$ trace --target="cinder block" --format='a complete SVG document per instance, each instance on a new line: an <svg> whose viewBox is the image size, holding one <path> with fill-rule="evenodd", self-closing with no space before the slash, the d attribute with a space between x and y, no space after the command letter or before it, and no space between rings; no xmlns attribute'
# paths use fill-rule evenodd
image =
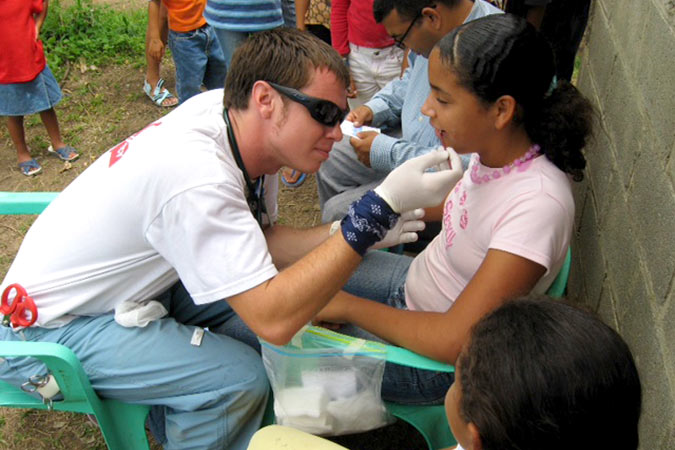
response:
<svg viewBox="0 0 675 450"><path fill-rule="evenodd" d="M584 277L584 271L582 267L581 259L579 258L578 254L573 251L572 262L571 264L567 287L567 298L572 301L586 305L588 305ZM573 250L579 248L580 248L579 241L573 235L572 246Z"/></svg>
<svg viewBox="0 0 675 450"><path fill-rule="evenodd" d="M620 332L630 347L635 359L640 376L643 389L643 397L642 418L640 422L641 449L660 449L659 445L664 441L675 413L675 406L672 388L669 383L665 368L665 362L662 355L661 340L656 329L649 291L643 283L635 283L631 290L623 293L616 288L616 299Z"/></svg>
<svg viewBox="0 0 675 450"><path fill-rule="evenodd" d="M640 97L629 77L623 64L620 59L615 65L608 82L607 89L601 97L603 104L603 121L604 129L609 133L610 139L614 146L619 177L626 188L634 167L635 158L639 151L648 122L648 118L642 111Z"/></svg>
<svg viewBox="0 0 675 450"><path fill-rule="evenodd" d="M575 204L575 210L574 231L576 232L580 227L584 205L587 200L589 189L588 173L587 171L583 180L579 182L572 182L572 190L574 198Z"/></svg>
<svg viewBox="0 0 675 450"><path fill-rule="evenodd" d="M600 241L603 254L605 258L610 279L617 295L628 292L637 281L636 276L645 270L640 265L641 255L641 250L636 240L637 232L634 220L623 195L618 195L612 198L606 219L600 235Z"/></svg>
<svg viewBox="0 0 675 450"><path fill-rule="evenodd" d="M668 157L668 161L666 169L669 175L671 183L675 188L675 137L672 144L670 147L670 152Z"/></svg>
<svg viewBox="0 0 675 450"><path fill-rule="evenodd" d="M606 215L609 203L613 195L620 194L624 188L623 179L618 176L618 165L615 159L614 147L612 143L611 137L604 122L598 122L596 125L593 138L587 147L584 151L585 156L588 162L588 166L586 170L586 175L589 179L597 207L597 214L601 225Z"/></svg>
<svg viewBox="0 0 675 450"><path fill-rule="evenodd" d="M675 239L673 239L675 226L675 192L669 178L661 167L654 151L646 149L638 160L636 166L636 176L627 196L629 210L636 225L637 234L632 237L637 237L644 252L645 262L658 304L663 304L670 287L670 281L675 268Z"/></svg>
<svg viewBox="0 0 675 450"><path fill-rule="evenodd" d="M601 292L597 310L598 315L602 318L603 321L614 329L620 332L620 328L616 311L616 300L615 295L607 277L604 281Z"/></svg>
<svg viewBox="0 0 675 450"><path fill-rule="evenodd" d="M663 350L665 365L670 378L675 384L675 297L675 272L671 281L671 290L665 302L665 312L662 318L657 324L657 328L663 331L664 337L665 347Z"/></svg>
<svg viewBox="0 0 675 450"><path fill-rule="evenodd" d="M651 26L647 20L649 11L656 9L654 4L650 1L641 2L640 7L636 7L635 0L613 0L608 17L611 31L620 58L624 63L629 73L633 76L640 68L639 54L635 51L645 40L645 29L647 25Z"/></svg>
<svg viewBox="0 0 675 450"><path fill-rule="evenodd" d="M588 44L587 49L583 57L588 64L589 73L588 77L593 79L595 85L599 93L605 92L607 83L606 81L612 71L617 55L617 50L613 41L610 35L608 22L604 13L599 13L594 15L593 22L589 25L587 40ZM579 86L582 92L586 93L587 85L580 82ZM602 8L595 8L600 12Z"/></svg>
<svg viewBox="0 0 675 450"><path fill-rule="evenodd" d="M659 146L665 146L670 143L675 129L675 98L672 87L675 80L675 51L673 50L675 42L675 32L672 26L667 22L659 8L651 7L647 9L647 26L644 31L645 35L640 45L632 48L635 54L639 55L638 66L636 73L636 81L641 91L647 114L653 127L655 136L661 141ZM663 147L659 147L659 151L664 151Z"/></svg>
<svg viewBox="0 0 675 450"><path fill-rule="evenodd" d="M591 72L590 67L588 63L587 52L583 52L581 55L581 64L579 70L576 86L595 106L598 103L590 91L592 89L594 93L595 91L592 84L591 77Z"/></svg>
<svg viewBox="0 0 675 450"><path fill-rule="evenodd" d="M577 245L573 249L574 254L578 254L581 262L586 297L585 301L593 310L597 310L597 306L601 291L602 285L606 275L606 264L604 256L603 258L604 250L600 244L602 240L598 232L597 217L592 194L590 195L584 205L584 209L582 213L582 219L577 236Z"/></svg>
<svg viewBox="0 0 675 450"><path fill-rule="evenodd" d="M661 446L658 448L665 449L675 449L675 418L672 419L670 427L668 429L670 430ZM675 1L671 0L673 1L672 6L675 10ZM672 401L675 402L675 397Z"/></svg>

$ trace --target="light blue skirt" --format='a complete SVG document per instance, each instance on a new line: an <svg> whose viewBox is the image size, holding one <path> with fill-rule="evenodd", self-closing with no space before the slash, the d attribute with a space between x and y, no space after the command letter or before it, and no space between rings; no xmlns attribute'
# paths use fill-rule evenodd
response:
<svg viewBox="0 0 675 450"><path fill-rule="evenodd" d="M55 78L47 65L45 67L39 75L33 80L28 82L22 83L0 84L0 116L21 116L38 113L54 107L62 99L62 92Z"/></svg>

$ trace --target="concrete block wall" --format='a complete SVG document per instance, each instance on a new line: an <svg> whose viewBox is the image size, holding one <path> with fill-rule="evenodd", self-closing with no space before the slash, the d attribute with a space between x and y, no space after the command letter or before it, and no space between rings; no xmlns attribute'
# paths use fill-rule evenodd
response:
<svg viewBox="0 0 675 450"><path fill-rule="evenodd" d="M634 353L643 385L643 411L640 427L641 449L675 449L675 87L675 0L594 0L587 33L587 45L583 55L578 87L596 106L598 118L594 141L586 150L588 165L585 180L575 186L577 209L573 248L574 260L568 289L570 297L579 299L595 310L626 339Z"/></svg>

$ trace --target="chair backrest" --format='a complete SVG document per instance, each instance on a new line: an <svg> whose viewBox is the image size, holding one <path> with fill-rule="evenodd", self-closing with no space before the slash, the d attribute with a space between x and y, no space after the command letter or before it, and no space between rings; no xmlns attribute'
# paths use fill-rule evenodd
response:
<svg viewBox="0 0 675 450"><path fill-rule="evenodd" d="M548 295L553 298L561 298L565 293L567 285L571 264L571 247L569 247L564 261L562 266L556 278L548 289L547 294Z"/></svg>
<svg viewBox="0 0 675 450"><path fill-rule="evenodd" d="M118 401L99 398L91 386L88 378L75 354L68 348L59 344L43 342L2 341L0 347L0 357L31 357L42 360L56 380L64 400L52 402L53 409L94 415L97 421L109 449L118 450L137 449L148 450L149 446L144 425L150 408L145 405L126 404ZM0 192L0 214L5 215L30 214L40 214L58 194L58 192ZM0 380L0 406L17 408L48 409L41 399L29 394L10 384Z"/></svg>

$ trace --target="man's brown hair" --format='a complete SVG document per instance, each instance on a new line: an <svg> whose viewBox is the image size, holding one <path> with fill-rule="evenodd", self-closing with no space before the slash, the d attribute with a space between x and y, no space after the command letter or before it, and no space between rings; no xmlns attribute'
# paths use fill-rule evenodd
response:
<svg viewBox="0 0 675 450"><path fill-rule="evenodd" d="M273 82L283 86L300 89L310 83L314 69L326 69L335 74L338 80L343 83L346 89L349 84L349 71L339 55L332 47L308 33L284 27L253 34L235 51L225 84L224 107L243 110L247 108L254 83L259 80Z"/></svg>

